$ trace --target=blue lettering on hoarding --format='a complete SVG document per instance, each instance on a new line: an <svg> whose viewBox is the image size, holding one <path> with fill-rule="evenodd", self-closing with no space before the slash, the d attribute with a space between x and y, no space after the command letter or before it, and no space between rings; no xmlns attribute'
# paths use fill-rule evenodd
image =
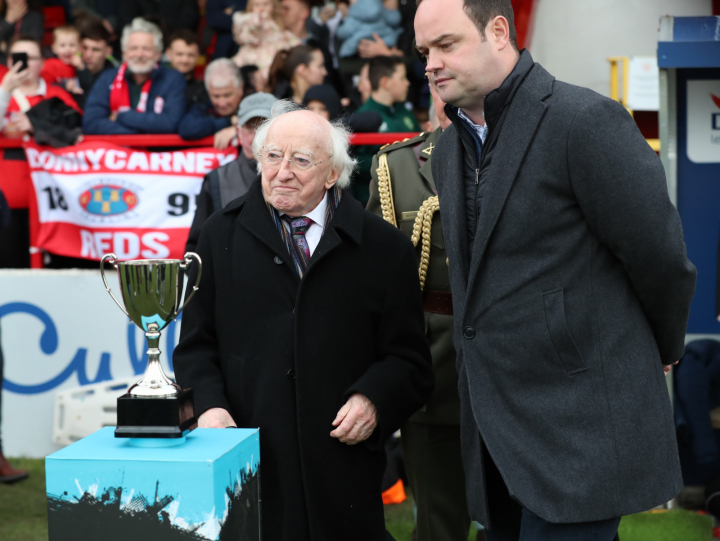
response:
<svg viewBox="0 0 720 541"><path fill-rule="evenodd" d="M18 384L6 378L3 382L3 389L20 394L40 394L51 390L61 385L73 375L77 374L78 381L81 386L113 379L110 368L111 354L106 352L101 353L100 364L94 379L90 379L87 374L87 348L78 348L70 363L56 376L42 383L31 385ZM26 314L35 317L43 323L44 329L39 339L40 350L46 355L53 355L57 350L59 341L56 327L50 316L38 306L29 303L15 302L0 306L0 320L5 316L18 313ZM133 322L129 322L126 334L129 360L134 374L139 375L143 374L148 362L147 354L144 350L147 344L144 339L142 350L138 352L135 339L137 327ZM163 331L166 338L166 345L167 351L163 356L167 361L172 372L173 370L172 359L175 343L177 320L181 320L181 314L175 321L171 321Z"/></svg>
<svg viewBox="0 0 720 541"><path fill-rule="evenodd" d="M15 383L5 378L3 382L3 389L20 394L37 394L46 392L59 386L74 374L77 374L79 385L84 385L111 380L110 364L111 358L110 354L105 352L101 354L99 369L94 379L88 378L86 369L87 353L87 348L78 348L77 352L66 368L53 378L40 384L32 385L24 385ZM46 355L52 355L58 348L58 334L54 323L47 313L37 306L27 303L15 302L0 306L0 318L16 313L28 314L40 320L45 327L39 341L40 349Z"/></svg>
<svg viewBox="0 0 720 541"><path fill-rule="evenodd" d="M720 113L716 113L712 114L712 129L715 130L720 130Z"/></svg>

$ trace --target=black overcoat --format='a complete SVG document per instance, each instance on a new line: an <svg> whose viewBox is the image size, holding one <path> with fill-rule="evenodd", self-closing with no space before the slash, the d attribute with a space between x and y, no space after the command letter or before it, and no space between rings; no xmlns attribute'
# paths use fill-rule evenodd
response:
<svg viewBox="0 0 720 541"><path fill-rule="evenodd" d="M662 365L681 359L689 307L695 289L695 268L687 259L679 215L669 199L662 165L622 106L591 91L557 81L536 63L517 91L507 111L492 158L472 251L468 248L463 180L463 145L455 125L444 131L433 152L432 169L437 185L453 296L464 464L471 517L487 523L487 500L481 450L484 441L513 497L543 519L553 522L595 521L646 510L674 498L682 486L672 413Z"/></svg>
<svg viewBox="0 0 720 541"><path fill-rule="evenodd" d="M334 216L314 252L305 276L300 280L263 199L260 182L255 182L249 192L209 218L202 230L197 250L204 264L200 290L185 310L180 341L172 357L179 384L194 389L195 415L215 406L229 410L239 427L260 427L262 524L264 541L343 540L369 541L386 539L380 487L386 458L382 442L429 399L433 384L430 354L424 335L424 320L414 247L400 231L365 210L349 196L342 197ZM355 392L365 394L377 408L379 425L368 441L351 447L331 437L332 422L345 401Z"/></svg>

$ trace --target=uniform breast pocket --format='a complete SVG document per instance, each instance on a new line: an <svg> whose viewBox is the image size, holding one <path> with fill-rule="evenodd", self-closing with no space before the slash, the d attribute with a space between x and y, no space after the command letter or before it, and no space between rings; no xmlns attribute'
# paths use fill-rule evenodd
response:
<svg viewBox="0 0 720 541"><path fill-rule="evenodd" d="M556 352L561 361L564 368L568 374L574 374L586 370L587 366L578 349L570 333L566 319L563 289L561 288L555 290L544 292L543 297L544 310L547 330Z"/></svg>

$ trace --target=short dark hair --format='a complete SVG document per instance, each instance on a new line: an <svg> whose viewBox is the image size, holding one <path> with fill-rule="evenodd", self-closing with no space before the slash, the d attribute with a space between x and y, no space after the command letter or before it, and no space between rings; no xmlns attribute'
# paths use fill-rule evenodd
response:
<svg viewBox="0 0 720 541"><path fill-rule="evenodd" d="M80 40L88 39L94 41L103 41L107 44L109 44L111 40L111 36L101 19L87 17L80 25Z"/></svg>
<svg viewBox="0 0 720 541"><path fill-rule="evenodd" d="M198 37L196 33L190 30L186 29L181 29L172 33L167 41L168 47L171 47L174 42L178 40L184 41L188 45L196 45L200 50L200 43Z"/></svg>
<svg viewBox="0 0 720 541"><path fill-rule="evenodd" d="M42 51L42 47L41 42L37 40L34 36L27 34L19 34L13 38L10 42L8 48L8 52L17 42L29 42L33 43L37 46L39 51Z"/></svg>
<svg viewBox="0 0 720 541"><path fill-rule="evenodd" d="M368 63L369 67L368 74L372 91L377 91L380 86L380 82L383 77L392 77L396 70L398 65L403 64L403 58L396 56L377 56L370 59Z"/></svg>
<svg viewBox="0 0 720 541"><path fill-rule="evenodd" d="M507 20L509 28L509 40L514 49L518 50L516 29L514 19L514 13L511 0L464 0L464 10L468 16L478 29L483 41L486 39L485 32L485 28L492 18L502 16ZM416 0L418 7L423 0Z"/></svg>

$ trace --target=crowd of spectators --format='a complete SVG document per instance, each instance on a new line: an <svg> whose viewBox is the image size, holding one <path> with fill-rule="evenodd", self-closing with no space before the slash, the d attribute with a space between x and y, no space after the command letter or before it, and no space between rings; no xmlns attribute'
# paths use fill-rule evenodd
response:
<svg viewBox="0 0 720 541"><path fill-rule="evenodd" d="M345 121L354 131L419 132L415 111L426 111L422 65L406 45L412 42L413 8L396 0L354 0L316 5L316 0L97 0L53 1L65 9L65 23L49 28L44 19L49 0L43 5L35 0L0 0L0 54L5 60L0 68L0 108L3 136L16 137L37 131L27 113L42 100L57 98L51 108L82 113L82 134L176 134L190 141L212 136L218 150L238 142L238 106L243 98L258 91L293 100L333 120ZM368 158L376 148L359 149L361 168L355 181L355 194L362 202L367 196Z"/></svg>

